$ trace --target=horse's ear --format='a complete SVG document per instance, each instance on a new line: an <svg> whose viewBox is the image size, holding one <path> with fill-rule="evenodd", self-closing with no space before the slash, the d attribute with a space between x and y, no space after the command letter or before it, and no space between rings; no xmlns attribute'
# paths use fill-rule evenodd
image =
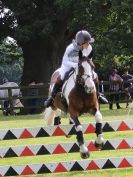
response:
<svg viewBox="0 0 133 177"><path fill-rule="evenodd" d="M82 59L83 55L81 50L80 49L78 56L79 54L79 59Z"/></svg>

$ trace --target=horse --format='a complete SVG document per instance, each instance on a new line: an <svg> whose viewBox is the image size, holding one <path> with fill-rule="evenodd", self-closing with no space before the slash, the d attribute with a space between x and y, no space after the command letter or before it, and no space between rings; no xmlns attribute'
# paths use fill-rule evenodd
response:
<svg viewBox="0 0 133 177"><path fill-rule="evenodd" d="M8 99L9 95L8 91L9 90L5 88L7 87L11 88L14 87L19 87L19 85L17 83L13 82L7 82L5 83L1 85L0 84L0 88L4 88L6 89L0 89L0 102L1 108L3 108L3 110L2 110L4 115L6 115L11 114L10 109L10 103ZM20 96L20 92L21 93L19 88L13 88L15 89L11 89L12 93L13 101L13 107L23 107L23 105L18 97ZM5 99L6 97L7 99ZM14 113L15 115L15 112Z"/></svg>
<svg viewBox="0 0 133 177"><path fill-rule="evenodd" d="M96 125L96 132L95 130L96 135L95 146L99 149L103 148L104 140L102 132L102 115L99 109L99 105L97 97L95 85L94 80L94 73L95 73L92 68L89 59L86 57L81 57L83 58L79 58L79 61L77 66L74 71L63 85L62 90L62 92L57 94L55 97L54 102L52 107L50 107L46 108L44 114L44 118L46 121L47 125L52 125L54 121L54 117L58 116L59 115L61 110L64 111L68 110L66 111L69 115L71 122L75 125L77 140L79 145L81 158L85 159L89 157L90 155L89 151L84 142L84 139L82 131L82 126L80 122L78 117L82 115L84 113L88 113L94 116L95 117ZM59 73L59 68L52 76L52 80L54 80L55 74ZM54 82L50 84L50 90L52 90L55 80ZM66 101L64 107L64 100L62 103L62 98ZM50 91L49 94L51 93Z"/></svg>

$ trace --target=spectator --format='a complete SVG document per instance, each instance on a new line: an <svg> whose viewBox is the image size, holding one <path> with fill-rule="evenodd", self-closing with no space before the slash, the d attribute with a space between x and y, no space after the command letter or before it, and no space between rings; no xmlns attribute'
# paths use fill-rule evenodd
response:
<svg viewBox="0 0 133 177"><path fill-rule="evenodd" d="M127 108L129 104L128 101L130 100L131 96L129 91L132 89L133 89L133 85L132 80L133 82L133 76L129 74L128 73L128 68L124 68L122 78L124 82L123 83L123 90L125 91L126 97L126 108Z"/></svg>
<svg viewBox="0 0 133 177"><path fill-rule="evenodd" d="M112 111L113 107L113 102L115 99L117 109L121 109L120 105L119 104L119 99L120 97L118 91L120 90L120 86L123 81L123 79L117 74L117 70L116 69L112 69L111 73L109 77L110 85L110 89L109 87L110 92L113 92L110 94L110 98L109 109L111 109Z"/></svg>
<svg viewBox="0 0 133 177"><path fill-rule="evenodd" d="M28 106L30 107L29 110L30 115L31 114L35 114L36 113L37 99L38 98L30 98L28 101ZM29 94L27 94L31 97L36 96L38 96L38 89L36 88L30 88L29 90ZM35 86L36 85L36 81L34 80L32 80L29 85L30 86Z"/></svg>

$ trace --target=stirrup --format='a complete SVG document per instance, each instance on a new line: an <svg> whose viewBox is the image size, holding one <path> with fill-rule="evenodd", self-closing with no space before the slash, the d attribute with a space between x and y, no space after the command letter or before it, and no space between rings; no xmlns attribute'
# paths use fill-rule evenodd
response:
<svg viewBox="0 0 133 177"><path fill-rule="evenodd" d="M50 97L44 102L44 106L47 108L53 105L53 99L54 98Z"/></svg>

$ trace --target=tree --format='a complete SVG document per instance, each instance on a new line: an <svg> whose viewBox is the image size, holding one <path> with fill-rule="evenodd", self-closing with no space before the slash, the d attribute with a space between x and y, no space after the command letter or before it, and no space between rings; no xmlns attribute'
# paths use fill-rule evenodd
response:
<svg viewBox="0 0 133 177"><path fill-rule="evenodd" d="M100 66L99 65L100 71L104 74L103 78L108 80L108 76L109 70L113 67L115 67L121 70L125 66L131 68L129 69L133 70L132 59L133 59L132 50L132 45L133 37L132 33L133 21L132 22L133 14L133 10L132 1L130 0L121 0L115 1L111 0L111 9L110 7L107 15L106 15L104 23L102 23L102 25L99 29L100 32L98 34L97 39L100 43L96 43L97 56L96 57L97 62Z"/></svg>
<svg viewBox="0 0 133 177"><path fill-rule="evenodd" d="M22 48L24 60L24 67L22 79L22 84L24 85L28 84L31 79L35 79L42 82L48 83L53 70L59 66L61 59L63 53L66 46L74 36L76 32L80 29L87 29L93 34L96 39L95 47L96 53L95 59L101 69L99 70L101 71L105 70L105 64L108 64L108 59L111 63L115 63L114 55L119 55L123 54L126 56L131 52L131 48L128 47L132 40L130 40L131 34L131 24L132 24L130 11L132 12L131 4L131 0L117 0L119 1L111 0L103 0L99 1L95 0L82 0L84 1L70 0L67 1L63 0L1 0L1 8L0 29L1 39L7 36L11 36L16 40L18 45ZM47 94L47 90L45 90L45 94ZM128 40L128 43L123 43ZM116 46L117 44L119 44L117 49Z"/></svg>
<svg viewBox="0 0 133 177"><path fill-rule="evenodd" d="M16 45L15 41L7 39L5 39L0 45L0 81L1 85L3 82L3 78L7 78L9 81L13 81L19 83L20 83L21 78L23 69L23 61L22 52L21 48L20 48Z"/></svg>

